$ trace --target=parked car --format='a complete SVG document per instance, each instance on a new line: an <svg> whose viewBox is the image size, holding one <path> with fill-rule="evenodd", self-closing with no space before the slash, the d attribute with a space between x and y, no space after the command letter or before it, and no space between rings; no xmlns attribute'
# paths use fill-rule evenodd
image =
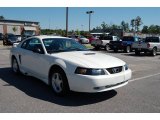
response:
<svg viewBox="0 0 160 120"><path fill-rule="evenodd" d="M89 36L88 35L89 43L92 43L93 40L97 40L98 38L93 36L93 35Z"/></svg>
<svg viewBox="0 0 160 120"><path fill-rule="evenodd" d="M17 42L11 50L10 59L11 57L11 64L13 72L17 73L21 72L26 75L30 75L40 79L47 84L52 86L54 92L58 95L63 95L67 94L70 90L74 91L83 92L87 92L91 93L107 91L121 87L127 84L129 79L131 78L131 71L125 62L117 58L104 54L96 52L90 51L84 46L77 42L69 38L64 37L48 36L37 36L26 39L19 44Z"/></svg>
<svg viewBox="0 0 160 120"><path fill-rule="evenodd" d="M79 42L78 36L72 35L67 36L77 42Z"/></svg>
<svg viewBox="0 0 160 120"><path fill-rule="evenodd" d="M91 43L91 45L97 49L102 48L103 48L107 51L109 51L110 47L109 46L110 41L116 41L120 40L120 38L116 36L112 36L108 35L110 36L102 36L98 38L100 39L93 40Z"/></svg>
<svg viewBox="0 0 160 120"><path fill-rule="evenodd" d="M89 43L89 39L88 39L85 37L81 35L76 38L78 38L80 43L84 44L88 44Z"/></svg>
<svg viewBox="0 0 160 120"><path fill-rule="evenodd" d="M4 36L1 32L0 34L0 40L3 40L4 38Z"/></svg>
<svg viewBox="0 0 160 120"><path fill-rule="evenodd" d="M25 39L33 36L35 35L24 34L22 35L21 36L21 41L25 40Z"/></svg>
<svg viewBox="0 0 160 120"><path fill-rule="evenodd" d="M19 41L17 37L15 37L17 36L11 33L8 33L4 35L3 44L4 45L12 45L17 42Z"/></svg>
<svg viewBox="0 0 160 120"><path fill-rule="evenodd" d="M78 35L71 35L67 37L71 38L76 41L82 44L86 44L89 43L89 39L85 38L84 36Z"/></svg>
<svg viewBox="0 0 160 120"><path fill-rule="evenodd" d="M20 35L16 35L18 40L16 41L21 42L22 40L22 36Z"/></svg>
<svg viewBox="0 0 160 120"><path fill-rule="evenodd" d="M147 52L151 53L152 56L156 56L157 52L160 52L160 37L146 37L145 41L142 41L136 42L132 44L132 48L135 50L135 54L137 55L141 55L139 54L142 52L148 53Z"/></svg>
<svg viewBox="0 0 160 120"><path fill-rule="evenodd" d="M118 52L118 50L122 50L127 53L131 52L133 49L132 50L132 45L133 43L141 40L141 38L132 36L125 36L121 39L123 40L115 41L110 41L109 45L112 50L114 50L114 52Z"/></svg>

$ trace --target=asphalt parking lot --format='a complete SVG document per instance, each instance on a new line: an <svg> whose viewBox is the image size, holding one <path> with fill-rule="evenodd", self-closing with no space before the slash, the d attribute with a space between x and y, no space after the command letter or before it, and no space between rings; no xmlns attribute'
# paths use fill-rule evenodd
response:
<svg viewBox="0 0 160 120"><path fill-rule="evenodd" d="M120 112L126 113L130 112L139 113L145 112L150 113L154 112L159 113L160 111L160 92L159 94L160 86L160 53L155 57L143 55L139 56L135 56L134 53L125 53L121 52L117 53L103 51L103 50L99 51L119 58L127 62L130 68L132 69L133 73L132 79L130 80L128 85L125 86L118 89L107 92L91 94L84 93L80 93L72 92L69 96L63 97L58 97L54 95L52 91L47 85L33 77L28 77L21 75L16 75L10 70L9 51L10 47L4 47L0 45L0 113L9 112L48 112L80 112L84 113L93 112L97 112L108 113L115 112L122 113Z"/></svg>

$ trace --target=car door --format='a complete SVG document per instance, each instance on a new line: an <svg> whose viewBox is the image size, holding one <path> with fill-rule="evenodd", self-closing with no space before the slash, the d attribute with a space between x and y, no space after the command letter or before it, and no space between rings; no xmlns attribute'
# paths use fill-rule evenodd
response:
<svg viewBox="0 0 160 120"><path fill-rule="evenodd" d="M49 63L47 61L46 56L44 52L44 50L42 46L42 44L38 38L33 38L29 39L27 44L26 45L25 50L23 50L23 55L21 55L21 61L22 61L21 63L23 67L24 68L25 68L26 73L31 74L34 76L38 77L39 78L45 79L47 76L46 72L48 68L47 67ZM37 45L41 47L40 48L42 52L40 53L36 51L34 51L34 49Z"/></svg>

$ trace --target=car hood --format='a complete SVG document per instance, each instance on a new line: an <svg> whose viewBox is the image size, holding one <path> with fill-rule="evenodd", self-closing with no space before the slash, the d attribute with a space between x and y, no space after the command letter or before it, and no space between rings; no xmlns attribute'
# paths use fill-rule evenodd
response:
<svg viewBox="0 0 160 120"><path fill-rule="evenodd" d="M74 51L70 52L64 52L51 54L51 56L52 56L56 57L65 61L67 61L81 67L98 68L108 68L112 67L121 66L125 65L125 62L115 57L112 57L112 56L100 53L91 51Z"/></svg>

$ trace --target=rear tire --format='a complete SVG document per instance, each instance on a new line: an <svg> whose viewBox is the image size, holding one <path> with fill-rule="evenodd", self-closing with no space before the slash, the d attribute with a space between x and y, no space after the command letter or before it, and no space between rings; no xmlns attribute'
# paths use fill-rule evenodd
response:
<svg viewBox="0 0 160 120"><path fill-rule="evenodd" d="M67 78L65 72L60 68L57 67L51 71L50 77L50 81L52 88L54 92L57 96L62 96L66 95L69 91L69 87Z"/></svg>
<svg viewBox="0 0 160 120"><path fill-rule="evenodd" d="M100 48L101 47L95 46L95 50L99 50Z"/></svg>

